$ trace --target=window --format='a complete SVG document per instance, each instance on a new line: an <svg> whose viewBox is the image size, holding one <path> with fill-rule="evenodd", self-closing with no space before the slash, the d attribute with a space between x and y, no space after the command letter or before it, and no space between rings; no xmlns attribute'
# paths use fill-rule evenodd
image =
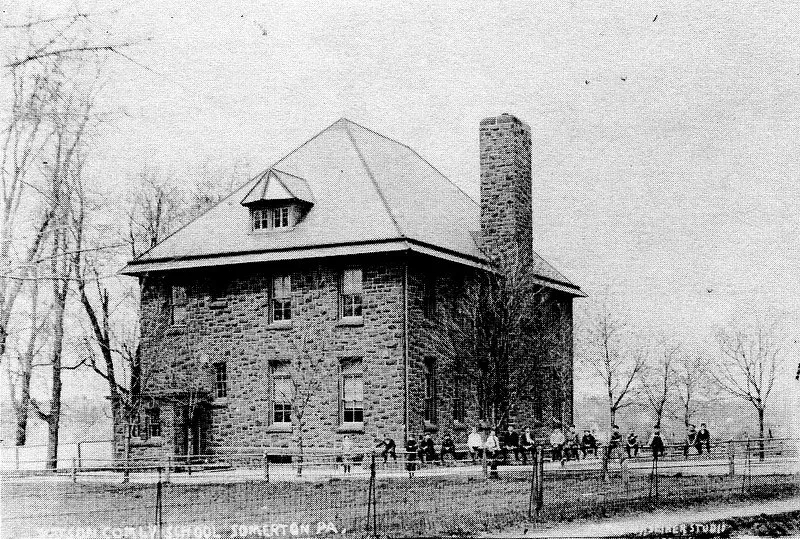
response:
<svg viewBox="0 0 800 539"><path fill-rule="evenodd" d="M351 317L358 317L362 316L363 289L362 276L362 269L348 269L343 272L340 285L340 314L342 318Z"/></svg>
<svg viewBox="0 0 800 539"><path fill-rule="evenodd" d="M363 424L363 376L362 363L359 358L358 360L349 360L342 363L341 368L341 420L342 424Z"/></svg>
<svg viewBox="0 0 800 539"><path fill-rule="evenodd" d="M146 430L150 437L161 437L161 432L160 409L156 407L146 409L146 422L147 426Z"/></svg>
<svg viewBox="0 0 800 539"><path fill-rule="evenodd" d="M187 316L187 294L186 287L174 285L171 287L169 300L171 323L174 324L182 324L186 322Z"/></svg>
<svg viewBox="0 0 800 539"><path fill-rule="evenodd" d="M152 407L148 408L145 408L139 416L138 425L134 425L132 432L132 436L137 436L144 440L154 437L160 437L161 435L160 409L156 407Z"/></svg>
<svg viewBox="0 0 800 539"><path fill-rule="evenodd" d="M424 371L424 419L431 423L436 423L436 363L434 358L429 358L425 360Z"/></svg>
<svg viewBox="0 0 800 539"><path fill-rule="evenodd" d="M465 421L465 408L463 396L464 394L463 381L461 375L456 375L454 378L454 384L452 405L453 407L453 420L462 423Z"/></svg>
<svg viewBox="0 0 800 539"><path fill-rule="evenodd" d="M251 210L252 226L252 230L264 230L272 228L286 228L290 226L290 218L291 212L289 206L282 206L284 207L253 209Z"/></svg>
<svg viewBox="0 0 800 539"><path fill-rule="evenodd" d="M289 226L289 207L280 207L272 209L272 224L273 228L283 228Z"/></svg>
<svg viewBox="0 0 800 539"><path fill-rule="evenodd" d="M209 296L212 301L218 301L226 299L229 282L222 274L218 275L214 275L211 279L209 289Z"/></svg>
<svg viewBox="0 0 800 539"><path fill-rule="evenodd" d="M271 317L272 321L290 321L292 316L291 307L291 285L290 276L286 275L273 277L271 294L272 298L271 303L272 310Z"/></svg>
<svg viewBox="0 0 800 539"><path fill-rule="evenodd" d="M227 398L227 368L225 362L214 363L215 379L214 393L217 398Z"/></svg>
<svg viewBox="0 0 800 539"><path fill-rule="evenodd" d="M428 318L432 318L436 315L437 294L436 285L437 283L435 275L428 275L423 282L423 308L424 316Z"/></svg>
<svg viewBox="0 0 800 539"><path fill-rule="evenodd" d="M288 364L275 364L272 369L272 420L273 424L290 425L292 421L292 405L294 398L294 386L288 370Z"/></svg>
<svg viewBox="0 0 800 539"><path fill-rule="evenodd" d="M269 228L269 211L265 209L252 209L251 212L252 222L252 226L253 230L265 229Z"/></svg>

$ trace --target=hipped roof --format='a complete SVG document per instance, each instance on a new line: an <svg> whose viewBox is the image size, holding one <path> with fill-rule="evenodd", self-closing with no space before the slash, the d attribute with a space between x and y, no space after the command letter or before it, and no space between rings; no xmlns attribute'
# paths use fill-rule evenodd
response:
<svg viewBox="0 0 800 539"><path fill-rule="evenodd" d="M479 229L480 206L411 148L348 120L341 119L296 149L238 189L215 206L128 264L122 271L127 274L219 265L393 251L415 251L469 265L487 267L488 261L472 236ZM252 232L248 209L243 204L280 199L288 196L314 205L301 221L288 231ZM537 273L554 288L581 296L580 289L537 254Z"/></svg>

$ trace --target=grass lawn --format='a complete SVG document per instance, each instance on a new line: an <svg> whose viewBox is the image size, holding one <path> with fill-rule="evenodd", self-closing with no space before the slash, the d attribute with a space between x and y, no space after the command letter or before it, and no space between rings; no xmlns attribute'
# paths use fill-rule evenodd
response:
<svg viewBox="0 0 800 539"><path fill-rule="evenodd" d="M368 529L368 480L346 478L312 482L276 482L250 481L225 484L164 484L161 489L161 520L164 526L212 525L220 537L231 537L233 530L255 536L292 536L290 524L298 523L298 535L317 535L320 522L333 523L338 533L345 528L348 535L361 535ZM413 478L380 478L376 482L376 524L380 535L469 535L501 529L527 520L530 495L530 474L505 471L500 478L484 482L483 477L454 474ZM541 519L552 522L717 500L781 497L800 492L797 475L769 475L753 477L751 482L740 476L660 476L657 499L648 475L632 475L626 486L618 473L603 482L596 472L546 473ZM38 529L53 527L102 527L149 526L157 524L158 486L150 484L73 483L68 480L5 482L2 495L3 537L39 537ZM308 524L308 534L301 525Z"/></svg>

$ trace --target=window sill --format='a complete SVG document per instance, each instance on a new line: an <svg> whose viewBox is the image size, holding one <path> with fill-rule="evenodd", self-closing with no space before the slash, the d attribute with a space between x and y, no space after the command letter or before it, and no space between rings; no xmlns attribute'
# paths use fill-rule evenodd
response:
<svg viewBox="0 0 800 539"><path fill-rule="evenodd" d="M424 431L427 432L437 432L439 429L438 424L425 420L424 423Z"/></svg>
<svg viewBox="0 0 800 539"><path fill-rule="evenodd" d="M364 434L364 427L363 423L354 423L352 424L344 424L339 426L336 431L338 433L347 433Z"/></svg>
<svg viewBox="0 0 800 539"><path fill-rule="evenodd" d="M336 324L336 326L343 327L356 327L364 325L363 316L354 316L352 317L344 317L340 318Z"/></svg>
<svg viewBox="0 0 800 539"><path fill-rule="evenodd" d="M277 234L294 231L297 225L290 225L292 226L280 227L272 227L255 229L251 227L251 234L256 235L262 235Z"/></svg>
<svg viewBox="0 0 800 539"><path fill-rule="evenodd" d="M186 331L187 325L184 323L172 324L165 332L168 335L178 335L182 334Z"/></svg>
<svg viewBox="0 0 800 539"><path fill-rule="evenodd" d="M229 405L229 401L228 397L218 397L213 400L211 404L214 407L226 407Z"/></svg>
<svg viewBox="0 0 800 539"><path fill-rule="evenodd" d="M159 436L160 437L152 437L148 439L142 440L141 438L135 437L131 438L130 443L130 447L159 447L163 446L163 438Z"/></svg>
<svg viewBox="0 0 800 539"><path fill-rule="evenodd" d="M209 301L208 306L211 309L222 309L226 307L227 307L227 301L225 300L213 300Z"/></svg>
<svg viewBox="0 0 800 539"><path fill-rule="evenodd" d="M292 329L292 320L282 320L280 321L274 321L267 325L266 328L269 329L279 330L284 329Z"/></svg>
<svg viewBox="0 0 800 539"><path fill-rule="evenodd" d="M266 433L291 433L293 429L291 424L272 424L266 427Z"/></svg>

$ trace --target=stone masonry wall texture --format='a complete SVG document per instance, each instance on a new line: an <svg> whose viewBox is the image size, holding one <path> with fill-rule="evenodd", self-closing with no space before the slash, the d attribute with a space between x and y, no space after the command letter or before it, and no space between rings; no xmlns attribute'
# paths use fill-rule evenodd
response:
<svg viewBox="0 0 800 539"><path fill-rule="evenodd" d="M209 452L220 446L288 446L296 441L297 434L273 428L270 419L270 365L282 361L311 369L310 362L321 383L315 385L304 415L304 446L312 448L332 448L344 435L339 431L338 372L341 360L361 358L364 372L364 432L349 432L354 444L367 446L385 433L403 440L403 335L402 266L399 260L362 260L360 264L351 260L347 266L334 263L302 263L243 267L230 272L226 295L222 301L211 298L211 284L201 271L163 279L152 279L143 291L142 309L143 359L146 391L153 392L168 390L185 391L194 387L211 396L210 425L206 442ZM364 325L341 326L338 316L338 281L342 268L351 266L363 268ZM293 318L290 327L279 327L269 321L269 281L275 273L290 273L292 285ZM188 286L188 314L186 324L163 328L168 316L166 298L169 283ZM213 364L221 361L227 364L228 396L222 400L213 398ZM181 447L181 432L164 432L164 437L175 437L165 448ZM183 396L175 400L182 405L186 400Z"/></svg>
<svg viewBox="0 0 800 539"><path fill-rule="evenodd" d="M406 435L434 432L437 437L450 433L457 442L465 442L469 427L479 423L478 402L468 376L456 377L469 372L447 330L458 323L456 305L478 270L460 264L437 261L418 255L396 253L232 266L149 274L141 278L142 392L160 399L163 436L157 439L131 441L134 456L176 455L191 451L193 433L186 428L192 413L202 413L201 451L207 453L233 446L294 448L299 443L299 426L277 428L271 421L271 378L274 365L287 364L301 382L315 381L309 402L303 409L303 445L308 448L331 450L349 433L356 447L371 447L386 433L402 445ZM492 258L513 252L529 260L532 252L531 159L530 127L513 116L505 114L480 123L481 207L481 245ZM517 417L510 418L518 427L532 425L535 416L544 428L550 416L572 421L572 297L556 293L549 297L554 312L564 313L559 338L543 356L534 380L525 381L531 393L521 398ZM342 362L355 358L362 360L364 388L364 431L344 432L340 423L339 374ZM363 270L363 324L344 326L339 318L339 280L343 268L358 267ZM270 281L275 274L291 275L292 324L281 325L270 322ZM436 364L436 422L424 421L425 363L433 358ZM168 300L171 285L186 286L188 298L186 322L176 325L170 323ZM228 396L216 399L214 389L214 363L226 362ZM462 424L453 419L453 398L463 398L465 418ZM569 382L554 390L554 372L568 376ZM434 310L425 305L429 287L436 287ZM123 445L123 428L115 428L117 452ZM564 411L553 409L553 403L564 398ZM405 373L406 345L409 370Z"/></svg>

